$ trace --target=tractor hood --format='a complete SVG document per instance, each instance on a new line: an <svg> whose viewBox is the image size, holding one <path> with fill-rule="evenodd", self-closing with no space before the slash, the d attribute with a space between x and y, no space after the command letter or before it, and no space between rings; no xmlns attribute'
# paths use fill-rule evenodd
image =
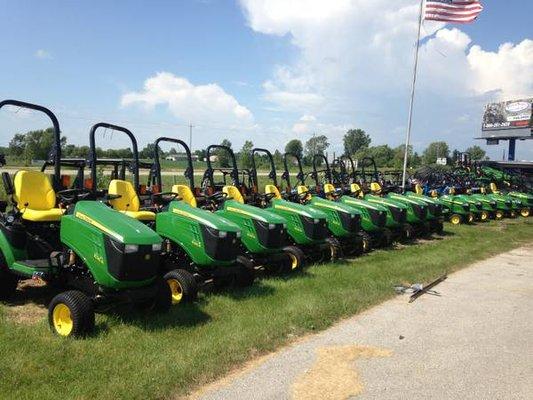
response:
<svg viewBox="0 0 533 400"><path fill-rule="evenodd" d="M349 196L343 196L343 201L345 204L357 206L372 210L386 212L387 210L385 207L378 203L379 202L372 203L368 201L356 198Z"/></svg>
<svg viewBox="0 0 533 400"><path fill-rule="evenodd" d="M228 200L224 202L224 211L237 214L257 220L264 223L281 224L285 224L287 223L286 219L272 212L253 206L241 203L235 200Z"/></svg>
<svg viewBox="0 0 533 400"><path fill-rule="evenodd" d="M188 218L208 227L216 230L228 232L240 232L240 228L236 224L221 216L211 212L198 208L190 206L189 204L183 201L173 201L169 204L168 211L183 217Z"/></svg>
<svg viewBox="0 0 533 400"><path fill-rule="evenodd" d="M327 219L327 215L323 212L317 209L312 208L301 204L295 203L290 202L282 199L272 199L272 208L283 211L300 215L308 218L319 219Z"/></svg>
<svg viewBox="0 0 533 400"><path fill-rule="evenodd" d="M141 222L112 209L101 202L93 201L80 201L76 203L72 216L95 227L119 242L126 244L156 244L161 243L161 239L159 235Z"/></svg>
<svg viewBox="0 0 533 400"><path fill-rule="evenodd" d="M343 203L336 202L329 200L324 199L317 196L313 196L311 203L313 207L319 207L317 208L327 209L339 212L356 215L361 215L360 211Z"/></svg>

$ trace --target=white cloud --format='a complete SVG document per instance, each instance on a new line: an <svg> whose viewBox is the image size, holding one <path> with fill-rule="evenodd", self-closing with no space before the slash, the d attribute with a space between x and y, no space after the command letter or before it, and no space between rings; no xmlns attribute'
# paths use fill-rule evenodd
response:
<svg viewBox="0 0 533 400"><path fill-rule="evenodd" d="M417 25L419 0L328 0L239 0L250 28L260 33L287 37L299 52L285 65L279 65L274 68L271 78L263 84L265 100L278 106L278 110L296 111L301 115L313 115L325 124L335 126L355 124L366 129L377 143L400 144L404 133L392 137L392 132L400 132L405 127ZM444 28L445 24L428 21L423 25L417 98L415 105L414 137L422 146L435 139L442 139L441 133L445 132L453 146L471 145L479 126L483 104L492 99L532 93L533 89L533 42L527 39L518 44L504 44L495 52L482 49L467 34L456 28ZM469 122L455 123L458 115L473 115ZM293 127L293 131L304 131L304 124L299 120Z"/></svg>
<svg viewBox="0 0 533 400"><path fill-rule="evenodd" d="M51 59L53 58L51 54L46 50L42 49L38 49L34 54L35 57L39 59L45 60L46 59Z"/></svg>
<svg viewBox="0 0 533 400"><path fill-rule="evenodd" d="M242 105L231 95L224 91L222 87L215 83L195 86L185 78L174 75L168 72L161 72L149 78L144 82L143 90L136 92L128 92L121 97L121 106L126 107L138 104L144 106L147 110L159 105L165 105L171 113L185 122L226 124L231 125L243 124L252 125L253 121L253 116L249 109Z"/></svg>
<svg viewBox="0 0 533 400"><path fill-rule="evenodd" d="M476 45L472 46L467 57L469 65L475 77L475 89L479 94L499 90L501 98L507 98L527 96L533 94L533 40L527 39L516 45L510 43L506 43L500 46L497 52L492 52L484 51L480 46Z"/></svg>

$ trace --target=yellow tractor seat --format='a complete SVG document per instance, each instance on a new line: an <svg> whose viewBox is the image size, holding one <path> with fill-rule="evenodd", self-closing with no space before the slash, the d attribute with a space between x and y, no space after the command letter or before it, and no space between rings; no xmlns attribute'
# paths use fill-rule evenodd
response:
<svg viewBox="0 0 533 400"><path fill-rule="evenodd" d="M376 182L372 182L370 185L370 188L371 192L378 194L380 194L382 190L381 186L380 184Z"/></svg>
<svg viewBox="0 0 533 400"><path fill-rule="evenodd" d="M155 220L155 212L140 210L140 201L138 196L134 189L133 185L130 182L122 180L114 179L109 183L108 193L111 195L119 195L119 198L110 200L109 202L114 209L138 220L145 221L151 221Z"/></svg>
<svg viewBox="0 0 533 400"><path fill-rule="evenodd" d="M359 184L355 183L353 183L350 185L350 189L351 193L355 194L360 197L363 197L363 193L361 188Z"/></svg>
<svg viewBox="0 0 533 400"><path fill-rule="evenodd" d="M187 203L192 207L197 207L197 202L195 197L192 191L188 186L180 184L177 184L172 186L172 192L174 193L178 193L179 196L182 200L183 201Z"/></svg>
<svg viewBox="0 0 533 400"><path fill-rule="evenodd" d="M43 172L35 171L18 171L14 177L14 193L13 198L16 203L16 207L21 211L23 219L35 222L54 222L59 221L65 210L56 207L56 194L47 176Z"/></svg>
<svg viewBox="0 0 533 400"><path fill-rule="evenodd" d="M305 186L304 185L301 185L297 186L297 193L300 195L304 194L302 193L307 193L307 194L303 200L306 201L307 201L313 196L309 193L309 189Z"/></svg>
<svg viewBox="0 0 533 400"><path fill-rule="evenodd" d="M423 189L421 185L420 184L416 184L415 187L415 193L420 195L423 194Z"/></svg>
<svg viewBox="0 0 533 400"><path fill-rule="evenodd" d="M334 186L332 184L328 183L327 183L325 184L324 185L324 192L327 198L329 199L333 199L335 196L336 191Z"/></svg>
<svg viewBox="0 0 533 400"><path fill-rule="evenodd" d="M230 198L240 203L244 203L244 199L238 188L234 186L230 185L227 185L223 187L222 191L228 195L228 198Z"/></svg>
<svg viewBox="0 0 533 400"><path fill-rule="evenodd" d="M274 198L278 199L282 199L282 197L278 189L275 185L269 184L268 183L265 187L265 194L274 194Z"/></svg>
<svg viewBox="0 0 533 400"><path fill-rule="evenodd" d="M493 182L491 183L490 184L490 189L492 193L497 194L499 193L499 191L496 184Z"/></svg>

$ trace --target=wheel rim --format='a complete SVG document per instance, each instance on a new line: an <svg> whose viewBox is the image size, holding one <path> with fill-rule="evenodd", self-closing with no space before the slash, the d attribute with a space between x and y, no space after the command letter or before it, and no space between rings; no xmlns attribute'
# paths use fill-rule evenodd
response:
<svg viewBox="0 0 533 400"><path fill-rule="evenodd" d="M54 307L53 312L53 322L54 328L57 333L62 336L68 336L71 334L74 325L71 314L70 309L67 305L63 303L59 303Z"/></svg>
<svg viewBox="0 0 533 400"><path fill-rule="evenodd" d="M330 258L331 260L335 260L337 256L337 247L334 245L330 245Z"/></svg>
<svg viewBox="0 0 533 400"><path fill-rule="evenodd" d="M520 213L522 217L528 217L530 213L529 209L524 208L522 209L521 209Z"/></svg>
<svg viewBox="0 0 533 400"><path fill-rule="evenodd" d="M460 222L460 217L456 215L455 215L451 217L450 222L454 225L458 225Z"/></svg>
<svg viewBox="0 0 533 400"><path fill-rule="evenodd" d="M469 214L468 217L468 222L471 223L473 222L474 218L475 217L471 214Z"/></svg>
<svg viewBox="0 0 533 400"><path fill-rule="evenodd" d="M503 217L503 212L499 211L497 211L495 215L496 219L502 219Z"/></svg>
<svg viewBox="0 0 533 400"><path fill-rule="evenodd" d="M179 281L175 279L168 279L167 282L171 290L172 302L174 304L180 303L183 298L183 289Z"/></svg>
<svg viewBox="0 0 533 400"><path fill-rule="evenodd" d="M481 220L484 221L488 219L488 213L486 212L482 212L481 215Z"/></svg>
<svg viewBox="0 0 533 400"><path fill-rule="evenodd" d="M368 251L369 247L369 241L366 239L364 239L363 242L363 249L366 253Z"/></svg>
<svg viewBox="0 0 533 400"><path fill-rule="evenodd" d="M289 254L289 255L291 270L294 270L298 268L299 266L298 258L293 254Z"/></svg>

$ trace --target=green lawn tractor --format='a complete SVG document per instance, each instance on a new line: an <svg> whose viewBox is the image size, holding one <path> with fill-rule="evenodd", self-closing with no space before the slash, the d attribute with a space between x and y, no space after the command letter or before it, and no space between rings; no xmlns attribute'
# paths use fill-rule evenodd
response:
<svg viewBox="0 0 533 400"><path fill-rule="evenodd" d="M287 231L290 242L301 249L309 262L333 261L338 257L340 250L340 245L336 239L331 237L327 225L327 215L322 211L283 199L278 186L277 174L273 157L269 150L258 148L254 148L251 153L251 161L252 167L248 172L249 181L248 188L249 192L247 197L249 203L268 210L281 216L287 220ZM268 182L264 188L264 194L259 191L259 180L256 161L259 157L264 158L269 164Z"/></svg>
<svg viewBox="0 0 533 400"><path fill-rule="evenodd" d="M393 235L391 230L386 227L387 219L387 208L381 205L369 202L349 196L337 191L333 184L333 176L327 158L321 154L316 154L313 158L313 169L312 176L315 181L315 192L325 199L345 204L359 211L361 218L361 229L370 236L373 247L386 247L392 244L393 240ZM318 168L321 163L322 168Z"/></svg>
<svg viewBox="0 0 533 400"><path fill-rule="evenodd" d="M361 161L362 179L362 190L365 194L364 198L369 201L379 203L386 199L395 203L405 205L407 208L406 222L412 226L417 236L426 236L430 234L432 226L429 221L434 219L438 221L440 215L436 212L430 215L428 205L421 199L415 198L398 193L399 189L397 185L384 186L380 180L376 164L373 158L366 157ZM373 172L369 175L365 173L365 164L370 164L373 168ZM368 175L371 181L369 186L367 182Z"/></svg>
<svg viewBox="0 0 533 400"><path fill-rule="evenodd" d="M0 299L8 299L15 294L18 281L24 279L33 279L45 282L58 291L49 304L48 320L52 331L63 337L74 337L87 335L93 331L95 324L95 312L104 311L121 303L139 304L157 311L167 310L171 304L171 295L169 287L158 275L161 244L161 237L141 223L134 221L98 202L85 200L91 193L85 189L63 189L61 183L61 153L60 130L58 120L51 111L41 106L13 100L0 101L0 108L10 105L42 112L51 119L55 135L50 163L54 165L52 184L44 172L27 170L19 170L13 178L6 172L2 173L4 187L13 204L13 208L8 210L6 201L1 205L0 226Z"/></svg>
<svg viewBox="0 0 533 400"><path fill-rule="evenodd" d="M246 256L250 261L250 267L256 270L264 270L275 273L286 273L301 270L305 263L305 255L300 248L291 244L287 235L287 220L282 216L269 210L246 204L244 187L239 181L239 172L235 156L231 148L220 145L210 145L206 151L207 168L204 173L201 187L202 195L197 198L203 208L210 210L236 224L242 230L241 243L241 254ZM229 168L222 165L218 168L213 167L214 160L224 157L229 160ZM228 176L231 182L226 181Z"/></svg>
<svg viewBox="0 0 533 400"><path fill-rule="evenodd" d="M471 210L471 204L460 197L453 195L453 188L451 193L443 194L438 198L444 206L448 209L448 218L449 222L453 225L458 225L462 223L473 224L475 217Z"/></svg>
<svg viewBox="0 0 533 400"><path fill-rule="evenodd" d="M391 231L393 240L403 242L407 242L415 239L415 232L413 228L407 221L407 215L408 207L401 203L384 198L372 202L364 199L364 195L358 182L357 178L357 174L354 161L350 156L345 155L333 161L331 173L336 190L344 195L345 200L349 205L356 203L363 206L368 205L382 208L386 213L386 223L385 227ZM348 172L348 164L351 168Z"/></svg>
<svg viewBox="0 0 533 400"><path fill-rule="evenodd" d="M247 286L252 284L255 278L254 274L246 268L249 262L238 255L240 244L240 229L229 221L196 207L184 187L173 187L171 192L162 192L160 157L159 147L155 147L155 163L143 163L138 160L136 139L130 131L125 128L114 126L106 128L125 132L132 142L133 158L129 163L124 160L104 160L94 158L95 151L91 151L93 165L113 165L112 179L107 190L108 203L115 209L133 218L143 222L157 232L163 239L160 272L172 290L173 304L190 302L196 299L199 288L209 284L221 285L228 283L238 286ZM153 179L157 184L147 186L140 184L140 166L149 167L149 179ZM156 141L156 146L163 141L180 145L183 142L168 138L161 138ZM125 166L132 175L133 184L126 180ZM91 179L96 191L96 176ZM190 152L186 144L184 148L190 158Z"/></svg>
<svg viewBox="0 0 533 400"><path fill-rule="evenodd" d="M285 190L281 192L282 198L291 202L298 203L321 211L327 215L327 225L331 236L335 237L340 244L342 254L347 256L358 255L371 250L371 240L370 236L361 230L361 215L359 211L354 208L342 203L330 201L319 196L305 185L306 176L303 171L301 160L295 153L284 153L284 171L281 177L286 185ZM296 188L292 188L290 177L290 163L298 168L296 176L297 184Z"/></svg>
<svg viewBox="0 0 533 400"><path fill-rule="evenodd" d="M505 192L499 189L495 183L491 183L489 187L489 195L491 196L496 200L507 202L508 206L510 201L510 210L507 214L507 216L513 217L519 214L523 217L529 217L531 210L533 206L533 195L524 192L512 191Z"/></svg>

